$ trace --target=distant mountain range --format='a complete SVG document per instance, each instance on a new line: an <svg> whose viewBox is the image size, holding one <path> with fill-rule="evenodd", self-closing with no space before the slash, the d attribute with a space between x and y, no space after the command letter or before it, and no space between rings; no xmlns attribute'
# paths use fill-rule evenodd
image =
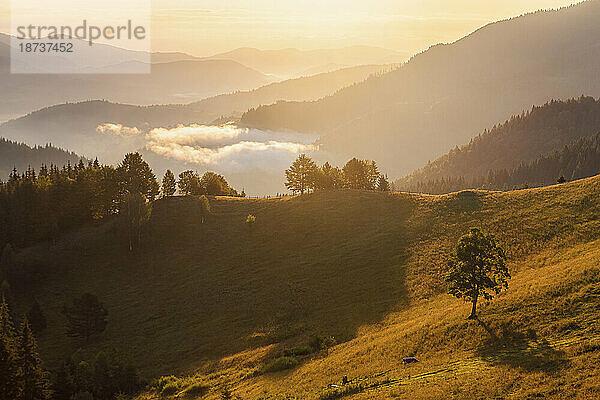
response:
<svg viewBox="0 0 600 400"><path fill-rule="evenodd" d="M392 65L364 65L360 66L349 67L325 73L287 80L270 84L251 91L240 91L208 98L188 105L185 107L198 112L203 116L203 121L212 121L222 116L229 120L241 118L242 114L252 108L267 104L271 104L281 101L308 101L318 99L331 94L346 87L366 80L369 76L388 72L398 67Z"/></svg>
<svg viewBox="0 0 600 400"><path fill-rule="evenodd" d="M273 75L282 78L291 78L329 72L350 66L373 64L398 64L408 60L410 54L372 46L352 46L347 48L333 49L303 50L294 49L268 50L261 50L253 48L242 48L210 57L210 59L226 59L233 60L269 75Z"/></svg>
<svg viewBox="0 0 600 400"><path fill-rule="evenodd" d="M393 51L376 48L354 48L335 50L296 51L292 50L263 51L252 49L241 49L215 56L202 58L183 53L153 53L149 59L147 53L127 50L108 45L98 44L91 48L85 43L75 42L78 57L69 58L67 67L73 74L10 74L10 57L11 37L0 33L0 90L4 95L0 101L0 122L16 117L40 108L62 103L101 99L117 102L143 105L188 103L221 94L254 89L285 78L316 74L359 64L383 64L385 60L398 60ZM130 74L150 59L152 60L151 74L142 75ZM27 64L27 69L34 73L36 66ZM252 54L261 58L261 62L253 62ZM107 74L117 68L122 74ZM257 69L243 62L262 67ZM327 62L333 59L337 64Z"/></svg>
<svg viewBox="0 0 600 400"><path fill-rule="evenodd" d="M106 123L120 124L129 127L136 127L143 130L158 127L170 127L180 124L210 124L219 119L226 121L240 116L244 111L262 104L269 104L281 100L307 100L316 99L355 83L365 80L372 74L387 70L391 67L373 65L349 68L329 73L275 83L250 91L241 91L214 97L186 105L137 106L113 103L106 101L91 101L76 103L69 103L45 108L22 117L0 125L0 136L35 144L52 143L91 157L97 156L108 162L117 160L127 151L137 150L137 146L142 143L134 137L125 138L120 136L100 135L95 129L100 125ZM217 63L229 61L211 61Z"/></svg>
<svg viewBox="0 0 600 400"><path fill-rule="evenodd" d="M111 101L144 105L178 103L186 103L212 96L237 90L253 89L274 81L274 79L232 60L201 60L178 53L160 54L155 55L154 59L162 62L152 64L152 74L105 74L106 62L94 64L93 60L96 56L90 55L90 65L77 67L90 74L10 74L9 46L0 42L0 91L3 95L0 101L0 121L16 117L40 108L62 103L95 99L106 99ZM119 65L121 70L126 71L142 61L137 60L142 57L136 52L125 51L109 46L100 47L100 54L108 53L105 58Z"/></svg>
<svg viewBox="0 0 600 400"><path fill-rule="evenodd" d="M21 173L25 171L30 166L37 171L42 164L63 166L69 162L74 166L81 158L74 153L49 145L31 147L24 144L15 142L0 138L0 180L6 181L14 167Z"/></svg>
<svg viewBox="0 0 600 400"><path fill-rule="evenodd" d="M555 183L561 175L569 180L589 177L600 173L600 101L589 97L583 97L564 102L554 101L540 107L533 107L529 112L513 117L501 125L485 131L474 139L467 145L458 147L426 166L395 182L396 189L437 194L472 188L507 190L528 186L542 186Z"/></svg>
<svg viewBox="0 0 600 400"><path fill-rule="evenodd" d="M312 102L286 102L260 107L245 114L241 121L247 125L263 129L287 129L302 132L316 132L323 135L322 144L327 151L339 153L341 158L349 155L375 159L392 175L405 174L442 154L460 143L464 143L486 128L536 104L541 104L552 99L564 99L584 94L600 96L600 1L593 0L555 11L542 11L488 25L452 44L435 46L413 58L401 68L345 89L334 95Z"/></svg>
<svg viewBox="0 0 600 400"><path fill-rule="evenodd" d="M137 127L141 129L158 126L172 126L181 123L191 123L197 120L197 113L180 106L141 106L117 104L106 101L89 101L78 103L69 103L46 108L0 125L0 136L25 142L31 145L49 143L75 151L80 154L90 157L98 157L104 162L115 162L121 158L124 153L138 149L141 143L136 136L127 137L115 135L99 134L96 130L99 125L106 123L121 124L128 127Z"/></svg>

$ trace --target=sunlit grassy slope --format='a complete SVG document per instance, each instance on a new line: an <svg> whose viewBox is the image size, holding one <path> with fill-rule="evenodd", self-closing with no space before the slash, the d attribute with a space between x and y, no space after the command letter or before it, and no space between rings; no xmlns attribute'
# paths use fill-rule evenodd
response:
<svg viewBox="0 0 600 400"><path fill-rule="evenodd" d="M286 199L211 199L212 215L203 223L194 213L193 198L171 198L156 203L144 250L130 256L121 245L117 228L109 224L74 234L54 247L41 246L19 254L26 266L44 266L35 291L49 318L49 329L40 339L43 355L52 367L65 353L81 345L65 337L60 308L67 297L89 291L98 295L110 312L108 329L101 337L83 349L84 354L112 346L128 354L148 377L163 374L194 375L181 385L200 384L210 387L205 398L219 398L224 383L243 399L292 398L323 399L345 397L338 390L326 388L346 375L352 380L346 388L353 398L484 398L571 397L592 398L600 395L600 176L554 187L510 192L464 192L441 196L352 192L324 193ZM480 322L465 320L470 307L444 294L445 257L461 234L474 225L495 233L508 251L513 278L508 292L480 308ZM299 366L283 373L260 373L265 361L279 356L284 348L305 343L313 334L334 335L339 344L326 351L301 358ZM401 358L412 354L421 360L419 364L403 368ZM243 223L250 212L258 218L253 228ZM143 397L158 398L153 392Z"/></svg>

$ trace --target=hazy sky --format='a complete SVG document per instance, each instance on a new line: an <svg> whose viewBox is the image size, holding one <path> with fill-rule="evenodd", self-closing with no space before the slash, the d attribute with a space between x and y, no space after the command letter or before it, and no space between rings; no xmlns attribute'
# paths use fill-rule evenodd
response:
<svg viewBox="0 0 600 400"><path fill-rule="evenodd" d="M154 51L183 51L199 55L207 55L240 47L254 47L268 49L292 47L305 49L357 45L371 45L385 47L404 52L414 53L436 43L453 41L489 22L540 9L557 8L575 3L567 0L329 0L152 0L153 13L152 39ZM9 32L9 0L0 0L0 31ZM93 3L82 0L72 0L79 7L89 7L92 14ZM40 4L52 4L47 0L40 0Z"/></svg>

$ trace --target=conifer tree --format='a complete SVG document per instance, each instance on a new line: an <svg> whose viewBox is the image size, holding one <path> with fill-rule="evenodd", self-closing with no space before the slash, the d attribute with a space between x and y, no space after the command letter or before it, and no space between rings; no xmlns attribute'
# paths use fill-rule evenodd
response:
<svg viewBox="0 0 600 400"><path fill-rule="evenodd" d="M142 194L146 200L153 201L158 194L159 190L159 185L152 170L139 153L128 153L117 169L122 193L124 197L128 194Z"/></svg>
<svg viewBox="0 0 600 400"><path fill-rule="evenodd" d="M352 189L365 190L375 190L378 180L380 176L378 168L375 161L360 160L353 158L344 166L343 171L347 187Z"/></svg>
<svg viewBox="0 0 600 400"><path fill-rule="evenodd" d="M17 347L16 335L14 325L10 311L6 302L3 297L0 307L0 400L13 400L19 398L20 390L21 387L18 378L18 372L17 355L16 351Z"/></svg>
<svg viewBox="0 0 600 400"><path fill-rule="evenodd" d="M312 159L305 154L301 154L285 173L287 179L285 186L294 193L298 193L303 194L315 188L315 183L318 168Z"/></svg>
<svg viewBox="0 0 600 400"><path fill-rule="evenodd" d="M17 361L19 368L19 379L21 386L21 394L20 398L23 400L44 400L49 398L49 383L46 372L42 369L42 361L39 355L36 341L26 317L23 322L18 340Z"/></svg>
<svg viewBox="0 0 600 400"><path fill-rule="evenodd" d="M16 333L14 324L12 316L8 305L4 296L0 305L0 337L6 344L10 351L14 351L16 348Z"/></svg>
<svg viewBox="0 0 600 400"><path fill-rule="evenodd" d="M167 197L172 196L175 194L176 190L176 182L175 177L172 171L171 170L167 170L163 178L162 183L162 191L164 196Z"/></svg>
<svg viewBox="0 0 600 400"><path fill-rule="evenodd" d="M191 195L200 195L202 191L200 183L200 179L194 171L189 170L183 172L179 174L179 179L177 184L181 193L186 196Z"/></svg>
<svg viewBox="0 0 600 400"><path fill-rule="evenodd" d="M390 184L387 178L388 177L383 174L381 174L378 181L377 188L379 191L388 192L391 190Z"/></svg>
<svg viewBox="0 0 600 400"><path fill-rule="evenodd" d="M335 190L342 189L344 185L344 178L343 173L340 168L331 166L330 162L326 162L320 169L318 176L317 189L322 190Z"/></svg>
<svg viewBox="0 0 600 400"><path fill-rule="evenodd" d="M13 400L19 397L20 389L18 381L17 364L16 365L15 355L11 348L0 337L0 400Z"/></svg>

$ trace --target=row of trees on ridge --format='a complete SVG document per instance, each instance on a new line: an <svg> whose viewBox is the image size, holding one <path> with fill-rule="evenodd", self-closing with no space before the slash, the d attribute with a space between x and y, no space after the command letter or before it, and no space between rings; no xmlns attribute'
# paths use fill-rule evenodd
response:
<svg viewBox="0 0 600 400"><path fill-rule="evenodd" d="M298 193L303 194L311 191L349 189L390 191L390 185L386 176L380 173L375 161L367 160L361 160L354 158L347 162L343 168L335 167L328 162L320 167L309 157L302 153L285 172L286 178L286 187L294 193Z"/></svg>

